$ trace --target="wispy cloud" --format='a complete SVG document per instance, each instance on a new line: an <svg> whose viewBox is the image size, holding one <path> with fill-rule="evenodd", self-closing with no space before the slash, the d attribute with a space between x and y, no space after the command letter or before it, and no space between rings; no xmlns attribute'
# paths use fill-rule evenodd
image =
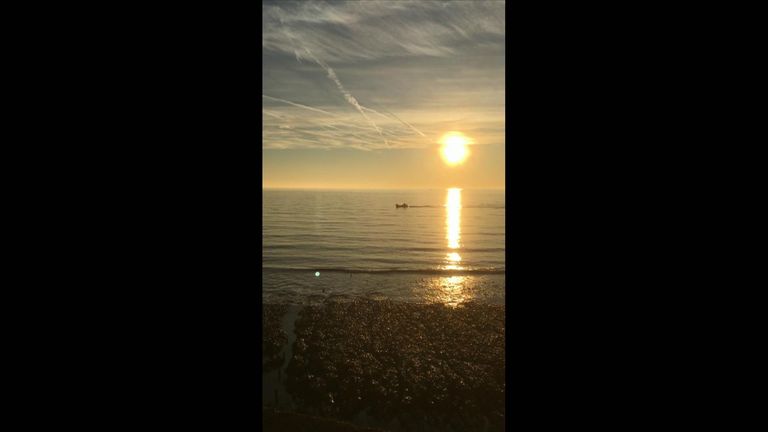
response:
<svg viewBox="0 0 768 432"><path fill-rule="evenodd" d="M448 56L473 45L473 41L492 41L503 44L504 28L504 1L356 1L332 2L307 1L303 2L274 2L266 3L263 10L263 48L299 56L290 38L299 40L317 56L331 62L341 62L377 59L396 56Z"/></svg>
<svg viewBox="0 0 768 432"><path fill-rule="evenodd" d="M478 143L503 143L504 131L504 1L313 1L267 1L263 7L263 67L264 149L328 149L351 148L366 150L429 147L447 130L474 131L482 136Z"/></svg>

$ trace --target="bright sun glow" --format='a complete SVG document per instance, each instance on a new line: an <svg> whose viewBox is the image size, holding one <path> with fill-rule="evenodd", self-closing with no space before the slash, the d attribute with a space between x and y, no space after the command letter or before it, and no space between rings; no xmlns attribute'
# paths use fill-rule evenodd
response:
<svg viewBox="0 0 768 432"><path fill-rule="evenodd" d="M471 142L471 140L460 132L451 131L445 134L440 141L443 146L441 149L441 153L446 163L452 166L463 163L469 155L468 146Z"/></svg>

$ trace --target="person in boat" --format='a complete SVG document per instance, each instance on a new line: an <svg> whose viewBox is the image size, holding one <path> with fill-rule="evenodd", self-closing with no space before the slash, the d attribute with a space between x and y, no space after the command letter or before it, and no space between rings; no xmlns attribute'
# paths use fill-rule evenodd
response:
<svg viewBox="0 0 768 432"><path fill-rule="evenodd" d="M405 203L401 204L403 205L397 204L396 203L396 208L408 208L408 205Z"/></svg>

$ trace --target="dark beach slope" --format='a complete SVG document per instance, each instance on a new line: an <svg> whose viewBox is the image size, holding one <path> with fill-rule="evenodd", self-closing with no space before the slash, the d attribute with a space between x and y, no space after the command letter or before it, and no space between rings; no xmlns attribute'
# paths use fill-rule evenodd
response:
<svg viewBox="0 0 768 432"><path fill-rule="evenodd" d="M376 429L364 427L359 427L349 423L340 421L295 413L280 412L273 409L262 409L263 420L262 424L264 432L282 432L286 431L295 432L385 432L380 429Z"/></svg>
<svg viewBox="0 0 768 432"><path fill-rule="evenodd" d="M284 347L287 341L287 336L286 332L281 325L281 321L288 308L284 305L264 305L262 311L262 351L263 355L262 364L262 370L266 372L278 368L284 361Z"/></svg>
<svg viewBox="0 0 768 432"><path fill-rule="evenodd" d="M265 364L274 364L276 371L264 370L264 374L276 377L267 394L276 393L273 401L265 397L265 404L282 410L347 421L363 426L395 431L425 430L466 431L504 430L505 366L504 333L504 306L465 303L454 308L436 304L427 305L365 300L350 302L333 302L295 309L291 320L291 308L275 305L265 305L264 336Z"/></svg>

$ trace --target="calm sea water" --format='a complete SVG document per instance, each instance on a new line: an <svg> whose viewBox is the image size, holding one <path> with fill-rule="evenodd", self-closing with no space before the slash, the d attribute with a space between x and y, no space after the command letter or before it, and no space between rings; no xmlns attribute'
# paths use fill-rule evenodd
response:
<svg viewBox="0 0 768 432"><path fill-rule="evenodd" d="M505 285L505 191L455 189L408 191L335 191L266 190L263 194L263 299L265 303L307 304L334 298L364 297L423 303L437 302L453 305L465 301L504 303ZM395 203L408 203L409 209L395 208Z"/></svg>

